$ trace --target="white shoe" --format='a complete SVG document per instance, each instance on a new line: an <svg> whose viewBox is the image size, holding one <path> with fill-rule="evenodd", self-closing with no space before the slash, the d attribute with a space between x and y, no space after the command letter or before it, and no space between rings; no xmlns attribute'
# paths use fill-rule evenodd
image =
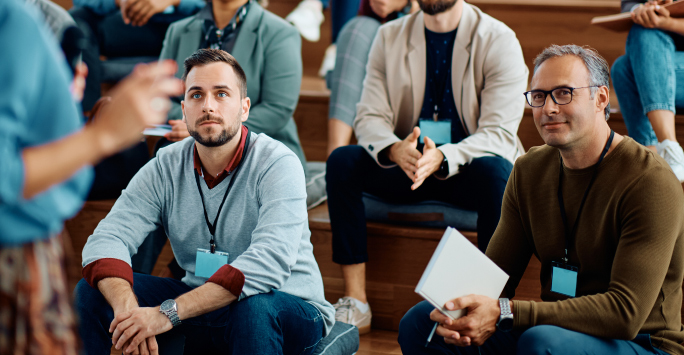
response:
<svg viewBox="0 0 684 355"><path fill-rule="evenodd" d="M369 306L366 312L362 312L356 305L357 300L351 297L343 297L338 300L338 302L333 305L336 311L335 319L337 321L353 325L357 327L360 335L366 334L371 331L371 322L372 314Z"/></svg>
<svg viewBox="0 0 684 355"><path fill-rule="evenodd" d="M657 152L669 165L673 171L680 182L684 182L684 151L680 145L676 142L669 140L664 140L656 145Z"/></svg>
<svg viewBox="0 0 684 355"><path fill-rule="evenodd" d="M323 8L320 0L302 0L298 5L285 19L294 25L303 37L308 41L315 42L319 41L320 37L320 26L324 20L324 16L322 12Z"/></svg>
<svg viewBox="0 0 684 355"><path fill-rule="evenodd" d="M325 78L328 72L334 70L336 59L336 44L331 44L326 50L323 61L320 68L318 73L320 77Z"/></svg>

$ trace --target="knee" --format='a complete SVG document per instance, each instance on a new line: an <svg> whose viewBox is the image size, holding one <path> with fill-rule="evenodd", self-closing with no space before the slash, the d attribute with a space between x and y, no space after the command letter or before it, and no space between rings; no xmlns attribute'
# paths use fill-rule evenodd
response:
<svg viewBox="0 0 684 355"><path fill-rule="evenodd" d="M422 301L410 309L402 318L400 322L398 340L403 349L407 349L411 348L411 344L418 343L424 344L434 324L430 319L430 314L434 308L431 304L426 301Z"/></svg>
<svg viewBox="0 0 684 355"><path fill-rule="evenodd" d="M618 58L617 58L613 65L611 69L611 74L614 86L619 87L625 83L630 71L629 65L629 61L628 56L624 55Z"/></svg>
<svg viewBox="0 0 684 355"><path fill-rule="evenodd" d="M564 329L555 326L547 325L541 325L530 328L523 333L519 339L517 345L517 353L522 354L538 355L555 354L563 354L569 349L573 349L572 340L560 334Z"/></svg>
<svg viewBox="0 0 684 355"><path fill-rule="evenodd" d="M513 166L508 160L498 156L489 156L474 159L470 165L470 169L472 169L472 173L477 175L477 179L488 186L486 190L496 192L497 195L501 194L502 196Z"/></svg>
<svg viewBox="0 0 684 355"><path fill-rule="evenodd" d="M326 183L329 185L344 183L349 180L349 178L357 174L358 166L364 157L367 154L363 148L359 146L342 146L333 151L328 158L326 165Z"/></svg>

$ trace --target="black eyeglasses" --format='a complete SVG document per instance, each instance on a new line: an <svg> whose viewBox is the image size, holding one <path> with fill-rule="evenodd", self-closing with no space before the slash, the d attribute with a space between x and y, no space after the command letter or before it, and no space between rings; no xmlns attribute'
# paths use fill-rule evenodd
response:
<svg viewBox="0 0 684 355"><path fill-rule="evenodd" d="M552 100L558 105L565 105L571 103L573 96L573 91L577 89L600 87L600 85L594 85L596 86L578 87L559 87L549 91L543 90L532 90L524 93L527 103L532 107L536 108L545 106L547 95L551 95Z"/></svg>

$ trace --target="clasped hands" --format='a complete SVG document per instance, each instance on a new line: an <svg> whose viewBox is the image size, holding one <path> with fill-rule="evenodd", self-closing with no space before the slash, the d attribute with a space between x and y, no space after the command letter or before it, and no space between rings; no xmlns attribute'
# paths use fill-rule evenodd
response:
<svg viewBox="0 0 684 355"><path fill-rule="evenodd" d="M671 19L669 10L661 5L665 5L673 2L673 0L651 0L634 9L631 13L631 17L634 23L638 24L646 28L650 28L667 29L670 24Z"/></svg>
<svg viewBox="0 0 684 355"><path fill-rule="evenodd" d="M431 320L439 323L435 333L438 336L444 337L445 343L461 346L471 346L469 345L481 346L496 330L496 324L500 315L500 310L499 301L486 296L476 295L467 295L469 296L460 297L446 303L445 308L448 310L456 310L463 309L467 311L466 315L456 320L445 315L437 309L433 310L430 315Z"/></svg>
<svg viewBox="0 0 684 355"><path fill-rule="evenodd" d="M421 186L425 179L434 173L439 169L444 157L443 153L439 150L431 139L427 137L424 138L424 147L422 153L416 149L420 135L420 128L415 126L413 132L408 135L404 140L393 144L390 148L388 154L388 158L399 166L413 182L411 189L414 190Z"/></svg>
<svg viewBox="0 0 684 355"><path fill-rule="evenodd" d="M163 314L159 311L159 307L135 307L127 311L116 314L113 321L110 325L109 332L113 333L112 342L116 349L123 349L123 354L146 355L158 355L158 346L155 336L170 330L173 328L170 320Z"/></svg>

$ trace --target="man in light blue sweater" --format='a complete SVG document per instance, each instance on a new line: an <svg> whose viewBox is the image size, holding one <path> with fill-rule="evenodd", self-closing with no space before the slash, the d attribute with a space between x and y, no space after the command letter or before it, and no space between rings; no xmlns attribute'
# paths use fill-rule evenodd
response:
<svg viewBox="0 0 684 355"><path fill-rule="evenodd" d="M156 353L156 336L163 333L183 336L196 353L222 352L232 354L311 354L317 344L330 330L334 322L334 309L324 298L322 278L314 257L308 226L304 172L296 155L281 143L261 134L250 133L242 123L247 121L250 106L244 72L232 56L221 50L201 49L185 60L183 113L192 137L163 149L137 173L105 219L100 223L83 250L83 278L76 288L76 302L81 314L80 331L88 354L107 354L112 344L125 352ZM130 264L131 257L148 234L161 226L165 229L179 265L187 272L182 281L133 273Z"/></svg>

